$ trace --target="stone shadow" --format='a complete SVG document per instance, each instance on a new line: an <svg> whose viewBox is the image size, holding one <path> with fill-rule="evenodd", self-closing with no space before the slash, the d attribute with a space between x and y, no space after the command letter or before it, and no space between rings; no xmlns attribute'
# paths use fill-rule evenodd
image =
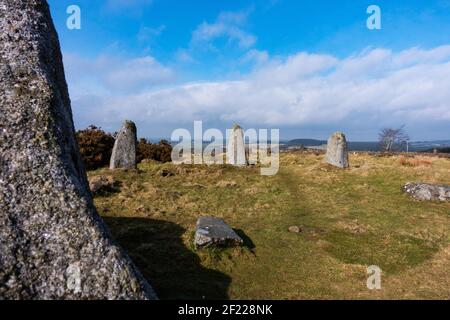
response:
<svg viewBox="0 0 450 320"><path fill-rule="evenodd" d="M151 219L139 218L103 217L116 241L126 250L133 261L152 286L160 299L213 299L228 299L228 288L231 282L231 278L223 273L203 267L198 256L183 243L182 237L186 230L182 227L172 222Z"/></svg>
<svg viewBox="0 0 450 320"><path fill-rule="evenodd" d="M255 249L256 246L255 245L251 239L251 238L247 236L247 235L243 230L239 229L233 229L236 233L243 241L243 246L248 248L252 253L254 248Z"/></svg>

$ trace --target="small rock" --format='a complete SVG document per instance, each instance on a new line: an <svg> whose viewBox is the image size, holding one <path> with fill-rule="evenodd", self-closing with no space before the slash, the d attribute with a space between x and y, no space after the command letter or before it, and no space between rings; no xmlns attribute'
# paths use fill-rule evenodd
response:
<svg viewBox="0 0 450 320"><path fill-rule="evenodd" d="M233 229L226 224L224 220L214 217L208 216L210 217L202 217L198 219L196 232L194 242L195 248L202 248L212 246L218 246L222 247L231 246L238 246L243 245L243 240L236 233Z"/></svg>
<svg viewBox="0 0 450 320"><path fill-rule="evenodd" d="M299 233L303 230L298 226L290 226L288 230L289 232L294 233Z"/></svg>
<svg viewBox="0 0 450 320"><path fill-rule="evenodd" d="M89 186L91 191L93 195L97 195L102 194L113 192L118 192L119 190L118 183L116 182L112 176L106 176L102 175L100 176L96 176L89 179Z"/></svg>
<svg viewBox="0 0 450 320"><path fill-rule="evenodd" d="M426 201L450 201L450 186L442 185L437 185L422 183L418 183L408 182L403 188L404 191L412 197L417 200Z"/></svg>

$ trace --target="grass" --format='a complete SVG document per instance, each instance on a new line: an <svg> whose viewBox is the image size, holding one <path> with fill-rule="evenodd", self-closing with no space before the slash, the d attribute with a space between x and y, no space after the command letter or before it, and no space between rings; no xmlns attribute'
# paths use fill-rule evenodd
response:
<svg viewBox="0 0 450 320"><path fill-rule="evenodd" d="M280 173L273 177L260 176L258 167L236 168L228 166L194 166L151 163L139 165L139 171L110 171L106 169L89 172L90 177L102 174L111 175L121 183L121 192L94 198L96 205L117 240L127 251L162 299L417 299L450 299L450 203L413 201L400 189L407 181L419 181L446 184L450 183L450 159L423 156L406 159L402 156L380 157L364 154L351 154L351 169L341 170L323 164L323 156L306 153L282 153ZM192 244L197 217L211 215L222 217L243 236L246 245L242 248L195 250ZM366 288L367 269L371 265L379 265L383 271L382 290L371 291ZM288 228L293 225L301 226L302 233L289 233Z"/></svg>

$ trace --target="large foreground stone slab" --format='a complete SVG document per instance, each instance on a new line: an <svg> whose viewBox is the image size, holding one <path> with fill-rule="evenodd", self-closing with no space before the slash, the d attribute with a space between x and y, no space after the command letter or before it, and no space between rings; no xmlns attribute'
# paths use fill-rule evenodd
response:
<svg viewBox="0 0 450 320"><path fill-rule="evenodd" d="M226 224L224 220L218 218L212 217L200 217L197 223L197 226L194 243L197 248L200 248L212 246L231 246L242 245L243 241L236 233L233 229Z"/></svg>
<svg viewBox="0 0 450 320"><path fill-rule="evenodd" d="M403 188L405 192L409 194L412 197L417 200L426 201L450 201L450 186L442 185L437 185L422 183L415 183L411 182L406 184Z"/></svg>
<svg viewBox="0 0 450 320"><path fill-rule="evenodd" d="M79 153L75 138L70 101L64 73L58 38L45 0L0 0L0 213L0 300L5 299L148 299L155 298L155 294L126 254L112 240L108 231L93 205L84 168Z"/></svg>

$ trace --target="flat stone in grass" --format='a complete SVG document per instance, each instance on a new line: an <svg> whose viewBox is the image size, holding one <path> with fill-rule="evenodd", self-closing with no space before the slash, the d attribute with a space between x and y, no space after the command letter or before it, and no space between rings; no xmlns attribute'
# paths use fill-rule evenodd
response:
<svg viewBox="0 0 450 320"><path fill-rule="evenodd" d="M238 246L243 244L242 238L238 236L234 230L226 224L224 220L214 217L209 216L207 217L202 217L198 219L194 243L196 248L202 248L212 246L224 247L231 246Z"/></svg>
<svg viewBox="0 0 450 320"><path fill-rule="evenodd" d="M450 186L442 185L437 185L422 183L418 183L408 182L403 188L404 191L412 197L417 200L426 201L450 201Z"/></svg>

